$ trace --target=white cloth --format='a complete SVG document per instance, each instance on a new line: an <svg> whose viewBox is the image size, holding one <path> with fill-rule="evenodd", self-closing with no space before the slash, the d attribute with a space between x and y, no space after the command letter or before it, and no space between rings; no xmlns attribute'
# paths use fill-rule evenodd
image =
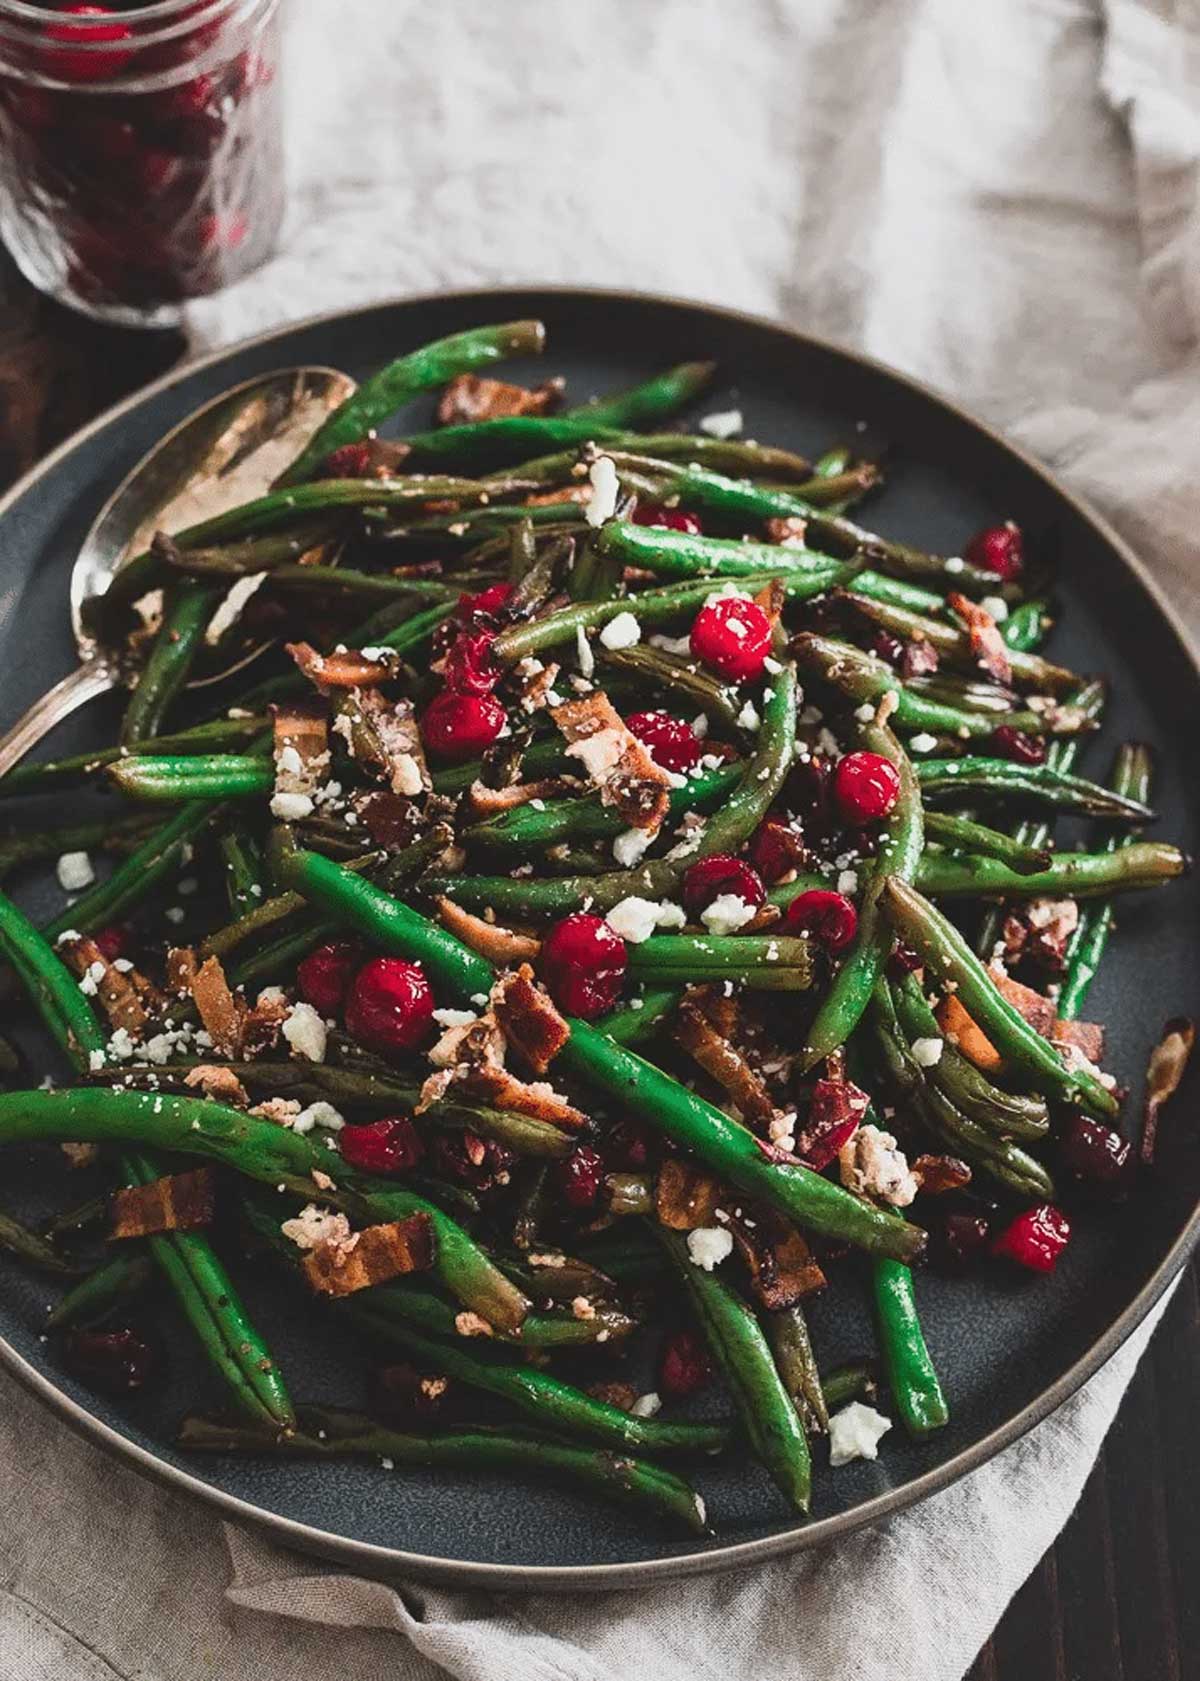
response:
<svg viewBox="0 0 1200 1681"><path fill-rule="evenodd" d="M493 282L552 280L666 290L757 310L860 347L925 378L1012 432L1103 508L1142 551L1197 626L1200 586L1184 565L1200 521L1200 193L1200 0L576 0L485 6L465 0L293 0L288 21L293 209L282 253L260 273L189 313L195 345L217 345L289 318L394 294ZM820 1553L636 1594L527 1598L388 1587L295 1559L118 1470L4 1386L5 1520L0 1548L0 1681L182 1681L209 1674L221 1681L430 1680L439 1670L468 1681L622 1681L648 1672L666 1681L753 1675L765 1681L958 1681L1007 1602L1070 1512L1148 1333L1144 1328L1090 1385L1015 1448L908 1514Z"/></svg>

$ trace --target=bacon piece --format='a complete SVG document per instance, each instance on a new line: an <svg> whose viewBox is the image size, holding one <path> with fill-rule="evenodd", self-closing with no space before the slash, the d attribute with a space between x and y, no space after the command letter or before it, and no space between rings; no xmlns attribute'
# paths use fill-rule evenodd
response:
<svg viewBox="0 0 1200 1681"><path fill-rule="evenodd" d="M791 1306L803 1298L825 1288L827 1279L804 1238L796 1231L758 1211L753 1228L737 1217L730 1217L728 1227L750 1274L751 1288L768 1310L781 1310Z"/></svg>
<svg viewBox="0 0 1200 1681"><path fill-rule="evenodd" d="M993 962L988 967L988 973L1000 993L1035 1031L1047 1038L1052 1037L1057 1015L1053 1002L1046 996L1012 978L999 963Z"/></svg>
<svg viewBox="0 0 1200 1681"><path fill-rule="evenodd" d="M555 777L533 782L515 784L499 789L489 787L478 780L471 784L466 797L466 814L471 817L481 819L525 805L533 800L561 797L577 790L578 785L572 779Z"/></svg>
<svg viewBox="0 0 1200 1681"><path fill-rule="evenodd" d="M911 1164L913 1174L920 1180L922 1195L939 1195L963 1188L971 1182L972 1170L966 1162L948 1155L921 1154Z"/></svg>
<svg viewBox="0 0 1200 1681"><path fill-rule="evenodd" d="M1073 1046L1085 1056L1089 1062L1098 1065L1102 1062L1105 1050L1106 1038L1105 1028L1099 1024L1073 1020L1057 1019L1053 1025L1050 1035L1052 1041L1057 1044Z"/></svg>
<svg viewBox="0 0 1200 1681"><path fill-rule="evenodd" d="M603 804L614 806L624 822L633 827L657 831L666 816L669 804L670 775L656 764L640 741L633 736L603 690L550 709L552 718L567 739L567 756L579 759L600 791Z"/></svg>
<svg viewBox="0 0 1200 1681"><path fill-rule="evenodd" d="M506 417L547 413L559 405L565 388L565 379L556 376L533 389L470 373L464 373L451 380L440 397L436 413L438 426L473 423Z"/></svg>
<svg viewBox="0 0 1200 1681"><path fill-rule="evenodd" d="M212 1222L214 1211L214 1180L211 1168L203 1167L156 1179L147 1184L118 1189L113 1195L113 1225L110 1235L113 1240L140 1237L163 1231L198 1229Z"/></svg>
<svg viewBox="0 0 1200 1681"><path fill-rule="evenodd" d="M310 1284L318 1293L341 1297L380 1284L399 1275L430 1269L434 1258L434 1240L431 1222L426 1214L419 1213L397 1221L370 1226L355 1234L349 1242L329 1241L319 1243L304 1256L303 1267Z"/></svg>
<svg viewBox="0 0 1200 1681"><path fill-rule="evenodd" d="M285 643L285 650L292 658L302 673L323 692L336 688L374 687L392 678L401 667L400 656L389 651L382 653L379 658L371 658L362 652L351 650L323 655L307 642Z"/></svg>
<svg viewBox="0 0 1200 1681"><path fill-rule="evenodd" d="M214 956L207 959L196 972L191 983L191 992L205 1028L212 1038L215 1049L221 1054L232 1059L239 1055L243 1047L245 1005L230 989L219 958Z"/></svg>
<svg viewBox="0 0 1200 1681"><path fill-rule="evenodd" d="M1141 1161L1150 1166L1154 1158L1159 1114L1182 1080L1195 1040L1195 1025L1189 1018L1177 1017L1166 1022L1161 1040L1153 1049L1148 1063L1146 1079L1147 1084L1140 1149Z"/></svg>
<svg viewBox="0 0 1200 1681"><path fill-rule="evenodd" d="M156 1013L165 1002L151 982L135 970L119 971L90 937L82 936L58 947L59 952L72 971L87 983L98 999L114 1029L125 1029L135 1040L142 1036L148 1017L147 1003Z"/></svg>
<svg viewBox="0 0 1200 1681"><path fill-rule="evenodd" d="M782 580L776 578L770 580L753 598L755 604L759 606L767 616L773 630L779 625L786 599L785 589Z"/></svg>
<svg viewBox="0 0 1200 1681"><path fill-rule="evenodd" d="M447 1030L429 1054L438 1070L424 1082L417 1106L418 1114L440 1100L452 1086L460 1085L466 1094L479 1097L495 1108L529 1115L574 1132L586 1124L586 1116L572 1106L545 1082L524 1082L503 1066L507 1042L491 1007L474 1022Z"/></svg>
<svg viewBox="0 0 1200 1681"><path fill-rule="evenodd" d="M655 1202L657 1218L661 1224L675 1230L690 1230L713 1225L723 1188L719 1181L684 1158L665 1157L660 1167L655 1184Z"/></svg>
<svg viewBox="0 0 1200 1681"><path fill-rule="evenodd" d="M533 936L520 934L487 921L465 910L443 895L436 900L436 906L443 925L474 950L498 966L535 959L541 948L541 942Z"/></svg>
<svg viewBox="0 0 1200 1681"><path fill-rule="evenodd" d="M590 484L585 483L556 489L552 491L528 495L524 498L522 506L585 505L591 500L592 488Z"/></svg>
<svg viewBox="0 0 1200 1681"><path fill-rule="evenodd" d="M986 1072L1000 1072L1003 1067L1003 1060L998 1051L968 1013L955 994L945 994L936 1008L935 1015L945 1037L977 1067Z"/></svg>
<svg viewBox="0 0 1200 1681"><path fill-rule="evenodd" d="M508 1042L514 1045L535 1072L544 1074L570 1037L570 1030L565 1019L554 1005L545 989L535 982L532 967L523 962L517 971L501 977L491 994L491 1006Z"/></svg>
<svg viewBox="0 0 1200 1681"><path fill-rule="evenodd" d="M408 700L390 701L374 689L356 688L351 691L335 725L335 731L346 739L355 759L385 777L393 794L415 799L431 790L432 784L426 763L413 703Z"/></svg>
<svg viewBox="0 0 1200 1681"><path fill-rule="evenodd" d="M1063 970L1067 948L1079 922L1079 908L1075 899L1040 897L1009 911L1003 922L1004 958L1006 965L1024 956L1055 974Z"/></svg>
<svg viewBox="0 0 1200 1681"><path fill-rule="evenodd" d="M527 716L548 707L549 698L561 666L552 662L548 664L528 656L517 664L514 674L520 685L518 703Z"/></svg>
<svg viewBox="0 0 1200 1681"><path fill-rule="evenodd" d="M314 702L291 702L272 707L274 740L275 787L276 794L313 795L326 778L330 761L327 714L324 706Z"/></svg>
<svg viewBox="0 0 1200 1681"><path fill-rule="evenodd" d="M1012 671L1008 648L993 616L979 603L958 592L951 592L946 596L949 607L964 623L972 651L980 667L997 682L1006 686L1012 682Z"/></svg>
<svg viewBox="0 0 1200 1681"><path fill-rule="evenodd" d="M166 977L167 989L171 995L179 997L190 996L193 981L197 972L198 963L195 951L191 947L169 948L166 960Z"/></svg>
<svg viewBox="0 0 1200 1681"><path fill-rule="evenodd" d="M678 1042L710 1077L721 1085L746 1121L761 1128L767 1127L775 1117L776 1110L763 1080L729 1038L718 1031L704 1010L691 1000L685 1000L678 1010L675 1033Z"/></svg>
<svg viewBox="0 0 1200 1681"><path fill-rule="evenodd" d="M249 1108L249 1095L239 1079L229 1067L217 1064L201 1064L190 1069L185 1076L184 1083L188 1088L197 1088L207 1097L240 1108Z"/></svg>

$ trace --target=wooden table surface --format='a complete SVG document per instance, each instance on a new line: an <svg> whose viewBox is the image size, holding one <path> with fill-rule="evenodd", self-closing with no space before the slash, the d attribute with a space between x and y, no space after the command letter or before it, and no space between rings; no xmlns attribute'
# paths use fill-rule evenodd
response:
<svg viewBox="0 0 1200 1681"><path fill-rule="evenodd" d="M1121 1408L1111 1434L1066 1529L1030 1576L971 1670L967 1681L1200 1681L1200 1454L1196 1449L1200 1370L1200 1266L1198 1261L1187 1271ZM103 409L168 369L181 355L183 341L174 333L139 333L100 326L42 299L26 285L0 251L0 488L30 467L58 441Z"/></svg>

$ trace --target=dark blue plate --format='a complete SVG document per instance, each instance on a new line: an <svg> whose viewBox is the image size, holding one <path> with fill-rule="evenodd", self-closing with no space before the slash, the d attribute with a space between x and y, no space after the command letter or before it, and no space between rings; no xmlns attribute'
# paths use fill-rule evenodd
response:
<svg viewBox="0 0 1200 1681"><path fill-rule="evenodd" d="M335 364L359 376L421 342L475 323L538 314L550 329L546 370L566 374L574 401L627 384L679 358L717 357L720 382L697 412L740 406L748 435L814 453L866 426L892 444L888 488L868 514L879 530L953 553L976 527L1012 516L1059 565L1065 614L1051 644L1055 658L1111 679L1110 721L1087 755L1087 770L1102 777L1119 738L1146 738L1157 748L1157 833L1195 849L1200 778L1197 756L1200 679L1178 623L1128 547L1033 462L940 398L890 370L760 319L671 300L577 290L485 291L398 302L301 324L192 365L111 411L53 454L0 504L0 718L6 722L72 665L66 585L77 546L95 511L138 456L194 407L248 376L293 363ZM38 1335L51 1290L6 1262L0 1316L0 1360L68 1422L133 1465L288 1544L362 1567L502 1587L604 1588L746 1563L831 1538L900 1510L979 1465L1050 1412L1122 1343L1181 1267L1197 1235L1200 1159L1194 1136L1195 1072L1164 1122L1159 1171L1122 1206L1078 1219L1075 1238L1053 1278L1021 1280L990 1271L962 1283L922 1274L919 1291L925 1327L954 1413L949 1427L925 1443L906 1442L898 1427L885 1438L878 1462L816 1471L813 1519L798 1526L761 1472L740 1455L697 1472L719 1535L707 1543L673 1541L626 1514L548 1486L362 1466L184 1458L171 1445L174 1424L187 1407L221 1401L177 1335L167 1384L134 1403L103 1401L54 1368ZM1128 1113L1135 1116L1146 1056L1167 1018L1198 1003L1197 885L1188 882L1128 900L1087 1012L1110 1026L1110 1066L1133 1087ZM362 1353L333 1333L309 1336L295 1300L245 1266L238 1274L300 1397L358 1403ZM851 1268L810 1314L823 1364L872 1347L865 1301ZM53 1151L5 1154L3 1207L31 1216L64 1203L63 1173ZM55 736L55 754L112 739L115 710L100 703ZM45 882L25 902L48 915L62 898ZM428 424L428 402L404 417L407 428ZM51 804L66 821L75 795Z"/></svg>

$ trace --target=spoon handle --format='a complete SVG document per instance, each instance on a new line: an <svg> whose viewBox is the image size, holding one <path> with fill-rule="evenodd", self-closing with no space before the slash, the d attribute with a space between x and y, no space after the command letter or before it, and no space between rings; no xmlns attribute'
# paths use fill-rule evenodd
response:
<svg viewBox="0 0 1200 1681"><path fill-rule="evenodd" d="M91 699L116 687L120 680L118 666L103 654L86 660L32 704L19 720L0 738L0 778L13 768L32 747L69 715Z"/></svg>

